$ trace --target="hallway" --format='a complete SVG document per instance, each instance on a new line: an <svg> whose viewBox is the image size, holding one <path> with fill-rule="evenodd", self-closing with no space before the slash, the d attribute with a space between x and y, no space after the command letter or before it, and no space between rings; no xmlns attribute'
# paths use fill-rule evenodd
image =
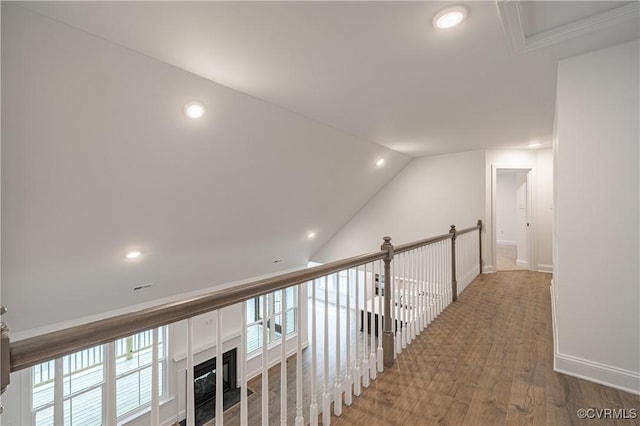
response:
<svg viewBox="0 0 640 426"><path fill-rule="evenodd" d="M395 367L381 375L339 418L333 417L332 424L343 425L510 425L519 424L542 425L640 425L640 419L580 420L576 413L579 408L599 408L626 409L627 414L640 411L640 397L610 388L553 372L553 349L549 284L552 275L526 271L482 275L450 306L397 358Z"/></svg>

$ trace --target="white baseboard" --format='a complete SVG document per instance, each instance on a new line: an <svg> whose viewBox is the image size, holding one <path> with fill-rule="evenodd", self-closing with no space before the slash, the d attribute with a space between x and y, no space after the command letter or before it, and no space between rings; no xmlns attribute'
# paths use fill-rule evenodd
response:
<svg viewBox="0 0 640 426"><path fill-rule="evenodd" d="M555 281L551 280L550 291L552 320L553 340L554 362L553 369L557 372L614 388L634 394L640 395L640 373L614 367L596 362L565 354L559 353L558 348L557 335L558 337L554 282Z"/></svg>
<svg viewBox="0 0 640 426"><path fill-rule="evenodd" d="M542 264L538 264L538 272L551 273L553 272L553 267L552 265Z"/></svg>
<svg viewBox="0 0 640 426"><path fill-rule="evenodd" d="M516 261L516 265L519 267L526 269L530 269L529 262L524 260L519 259Z"/></svg>
<svg viewBox="0 0 640 426"><path fill-rule="evenodd" d="M637 395L640 395L640 373L619 368L565 354L559 353L557 337L558 336L555 297L555 292L553 280L551 280L550 290L552 319L554 362L553 369L557 372L607 386Z"/></svg>
<svg viewBox="0 0 640 426"><path fill-rule="evenodd" d="M517 242L516 241L506 240L497 240L496 243L498 245L512 246L516 246L517 244Z"/></svg>
<svg viewBox="0 0 640 426"><path fill-rule="evenodd" d="M482 269L482 273L495 273L496 271L494 266L490 264L484 264Z"/></svg>
<svg viewBox="0 0 640 426"><path fill-rule="evenodd" d="M557 342L557 325L555 303L555 294L554 283L551 279L550 286L551 309L552 319L553 345L553 351L554 357L553 361L554 363L553 367L554 371L557 371L556 366Z"/></svg>
<svg viewBox="0 0 640 426"><path fill-rule="evenodd" d="M554 371L607 386L637 395L640 395L640 373L627 370L564 354L556 353L554 361Z"/></svg>

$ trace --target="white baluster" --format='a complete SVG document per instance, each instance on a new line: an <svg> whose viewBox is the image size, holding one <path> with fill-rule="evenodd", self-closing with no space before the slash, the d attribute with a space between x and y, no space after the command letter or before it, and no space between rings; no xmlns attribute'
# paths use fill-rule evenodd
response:
<svg viewBox="0 0 640 426"><path fill-rule="evenodd" d="M429 324L433 321L434 315L434 267L433 262L434 246L433 244L428 246L427 273L428 271L427 295L428 299L428 320L427 324Z"/></svg>
<svg viewBox="0 0 640 426"><path fill-rule="evenodd" d="M427 247L423 246L421 249L421 274L420 297L419 296L420 301L421 325L420 330L423 331L426 326L426 301L425 297L426 293L426 282L427 278L426 269L426 259Z"/></svg>
<svg viewBox="0 0 640 426"><path fill-rule="evenodd" d="M104 362L105 372L104 370L105 378L105 399L106 403L105 412L105 425L113 425L117 424L116 385L116 371L115 364L116 366L115 342L111 342L104 345L105 355Z"/></svg>
<svg viewBox="0 0 640 426"><path fill-rule="evenodd" d="M444 295L441 288L440 276L441 272L440 251L441 242L437 242L434 247L434 277L435 293L437 296L434 313L434 320L438 316L440 312L440 308Z"/></svg>
<svg viewBox="0 0 640 426"><path fill-rule="evenodd" d="M446 283L449 296L447 299L447 302L442 311L452 302L453 292L452 294L450 275L453 260L451 256L451 246L449 246L447 251L444 253L446 261L445 262L446 266L445 271L445 283ZM451 240L448 241L451 242Z"/></svg>
<svg viewBox="0 0 640 426"><path fill-rule="evenodd" d="M396 354L400 354L402 349L401 343L402 323L402 287L403 287L401 262L402 254L400 254L395 256L394 260L392 264L395 273L394 280L397 280L397 284L396 297L391 309L395 310L396 326L394 330L395 336L394 342Z"/></svg>
<svg viewBox="0 0 640 426"><path fill-rule="evenodd" d="M391 297L390 303L391 323L391 331L393 336L394 348L393 352L394 360L397 358L396 347L397 349L397 338L396 336L398 320L397 319L397 307L396 302L398 299L396 276L395 271L396 263L392 261L390 265L390 282L389 284L390 288L389 297Z"/></svg>
<svg viewBox="0 0 640 426"><path fill-rule="evenodd" d="M422 329L422 306L420 303L420 298L422 282L422 247L418 247L415 251L416 251L416 294L413 300L414 308L416 312L416 337L419 336Z"/></svg>
<svg viewBox="0 0 640 426"><path fill-rule="evenodd" d="M239 372L240 376L240 425L248 425L248 417L247 372L247 332L248 334L247 325L247 301L241 303L242 318L241 319L241 336L239 360L240 370ZM258 305L253 308L258 310Z"/></svg>
<svg viewBox="0 0 640 426"><path fill-rule="evenodd" d="M312 363L311 387L310 410L310 426L317 426L318 422L318 411L317 388L317 338L316 331L317 327L316 312L316 279L311 283L312 301L311 305L312 309L312 325L311 329L312 337L311 347Z"/></svg>
<svg viewBox="0 0 640 426"><path fill-rule="evenodd" d="M329 315L328 298L328 278L326 275L324 279L325 290L324 305L324 361L323 367L324 378L323 382L324 386L323 393L323 407L322 411L323 419L323 425L326 426L330 425L330 396L329 373L329 337L328 333L329 323L328 313Z"/></svg>
<svg viewBox="0 0 640 426"><path fill-rule="evenodd" d="M402 254L403 282L403 295L402 300L403 300L401 313L402 315L401 345L401 349L406 349L407 345L407 327L408 323L409 299L409 291L408 268L408 263L407 258L408 254L406 252Z"/></svg>
<svg viewBox="0 0 640 426"><path fill-rule="evenodd" d="M301 324L302 324L300 312L301 312L301 307L303 302L301 294L302 285L298 285L296 289L297 303L297 309L295 317L296 321L297 342L296 357L296 411L295 426L304 426L305 423L303 415L303 384L302 377L303 373L302 366L302 335ZM247 424L241 422L242 425Z"/></svg>
<svg viewBox="0 0 640 426"><path fill-rule="evenodd" d="M422 321L422 282L424 278L422 275L423 262L422 261L422 254L424 247L420 247L416 249L416 254L418 266L418 270L416 276L416 297L415 301L416 309L416 317L418 318L416 326L416 336L418 336L423 329L424 331L424 325Z"/></svg>
<svg viewBox="0 0 640 426"><path fill-rule="evenodd" d="M336 416L340 416L342 412L342 394L341 365L341 326L340 303L340 277L338 273L335 274L336 284L336 303L335 340L336 344L335 349L336 353L335 358L335 371L334 394L334 413Z"/></svg>
<svg viewBox="0 0 640 426"><path fill-rule="evenodd" d="M376 353L376 343L375 336L377 328L376 325L376 318L380 323L381 312L376 304L376 286L375 279L376 273L375 262L371 264L372 278L371 282L372 286L372 301L371 306L372 310L370 332L370 349L371 351L369 359L370 364L369 367L370 378L375 380L377 376ZM380 291L378 291L378 300L381 296Z"/></svg>
<svg viewBox="0 0 640 426"><path fill-rule="evenodd" d="M445 260L443 256L442 245L443 247L443 242L437 242L437 260L436 260L438 275L438 286L439 288L438 293L440 296L438 300L438 304L437 315L439 315L442 311L445 300L448 297L446 293L446 285L444 285L444 264Z"/></svg>
<svg viewBox="0 0 640 426"><path fill-rule="evenodd" d="M158 329L154 328L152 331L152 367L151 372L152 376L151 391L151 403L150 422L151 426L156 426L160 424L159 415L159 366L158 351L159 347L158 340Z"/></svg>
<svg viewBox="0 0 640 426"><path fill-rule="evenodd" d="M407 339L408 346L415 338L415 307L413 306L414 302L415 288L415 251L413 250L408 252L409 256L409 278L410 276L409 285L410 283L408 305L410 307L409 312L409 323Z"/></svg>
<svg viewBox="0 0 640 426"><path fill-rule="evenodd" d="M266 425L270 424L269 419L268 392L269 394L268 383L268 340L267 342L268 334L268 321L269 313L267 310L267 301L269 294L262 295L262 365L262 383L261 412L262 424Z"/></svg>
<svg viewBox="0 0 640 426"><path fill-rule="evenodd" d="M194 386L194 370L193 347L193 322L192 318L187 318L187 361L186 365L187 371L187 384L186 413L186 426L195 426L195 409Z"/></svg>
<svg viewBox="0 0 640 426"><path fill-rule="evenodd" d="M442 266L443 264L442 273L443 278L442 280L443 286L446 296L444 303L442 307L441 312L449 305L451 298L451 293L450 289L451 287L451 283L448 278L448 273L451 267L450 260L449 261L450 248L449 243L450 245L451 240L447 240L447 244L443 244L442 259L443 257Z"/></svg>
<svg viewBox="0 0 640 426"><path fill-rule="evenodd" d="M55 375L54 376L54 407L53 411L54 421L54 425L64 425L64 371L63 358L57 358L54 362Z"/></svg>
<svg viewBox="0 0 640 426"><path fill-rule="evenodd" d="M359 267L356 267L355 274L355 313L356 317L355 344L355 352L354 367L353 371L354 395L359 396L361 393L361 383L362 375L360 367L361 362L360 341L358 334L359 330L364 330L363 325L363 315L366 315L366 304L363 306L362 315L359 310L360 302L360 295L359 297L360 289L360 279L359 281L360 274Z"/></svg>
<svg viewBox="0 0 640 426"><path fill-rule="evenodd" d="M367 276L367 267L365 263L363 266L363 275L364 279L363 286L363 309L364 315L363 320L363 361L361 365L362 384L365 388L369 387L369 379L370 375L369 370L370 363L369 359L368 340L368 334L370 331L370 326L373 320L374 315L373 312L373 299L371 302L371 311L369 308L367 294L368 281Z"/></svg>
<svg viewBox="0 0 640 426"><path fill-rule="evenodd" d="M382 281L386 279L384 275L384 271L383 262L379 260L378 264L379 278L379 287L380 287L378 300L379 304L378 309L379 314L378 321L378 328L377 351L376 357L377 365L377 371L380 372L384 371L382 339L383 333L384 311L384 303L383 301L384 297L390 297L388 293L388 285L385 280L384 287L384 290L382 286ZM385 295L383 297L383 291Z"/></svg>
<svg viewBox="0 0 640 426"><path fill-rule="evenodd" d="M216 426L223 426L223 413L224 409L223 404L223 397L224 393L223 380L224 376L223 371L223 347L222 322L222 309L218 309L216 312L216 384L215 411L215 420Z"/></svg>
<svg viewBox="0 0 640 426"><path fill-rule="evenodd" d="M442 295L439 299L438 316L442 311L447 302L448 296L447 290L447 286L445 282L446 277L444 276L445 272L444 268L446 267L445 263L446 261L443 250L444 242L438 242L438 258L437 262L438 266L438 275L439 273L438 282L440 288L438 292Z"/></svg>
<svg viewBox="0 0 640 426"><path fill-rule="evenodd" d="M287 361L286 346L287 324L286 310L287 310L286 290L284 288L281 292L281 348L281 358L280 362L281 378L281 385L280 396L281 404L280 408L281 422L281 426L287 426L287 404L288 400L287 395Z"/></svg>
<svg viewBox="0 0 640 426"><path fill-rule="evenodd" d="M416 299L417 277L417 254L416 250L412 250L411 253L412 270L411 293L410 301L411 309L411 341L415 340L416 336L417 315L415 303Z"/></svg>
<svg viewBox="0 0 640 426"><path fill-rule="evenodd" d="M352 404L353 380L351 373L352 368L351 361L351 318L352 314L350 297L351 277L351 270L347 269L346 298L346 316L345 320L346 334L345 342L346 346L345 375L344 383L345 389L345 405L349 406Z"/></svg>

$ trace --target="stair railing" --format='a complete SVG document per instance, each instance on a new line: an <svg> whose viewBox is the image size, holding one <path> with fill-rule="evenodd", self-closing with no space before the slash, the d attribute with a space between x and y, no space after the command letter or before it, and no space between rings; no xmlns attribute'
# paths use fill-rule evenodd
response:
<svg viewBox="0 0 640 426"><path fill-rule="evenodd" d="M222 309L240 303L242 333L238 347L241 392L239 414L241 424L248 424L247 378L247 300L262 300L263 313L268 311L266 295L280 295L280 394L287 396L287 359L292 354L287 349L287 288L297 287L297 307L307 302L301 298L303 284L310 288L311 334L309 345L311 364L304 373L302 338L297 338L295 407L288 407L286 396L281 398L279 423L286 424L288 416L295 417L296 426L305 424L304 405L308 401L309 424L316 425L321 411L323 425L330 424L332 402L334 415L341 415L343 403L347 405L386 368L393 367L395 359L464 289L482 270L482 220L476 225L459 231L452 225L449 233L393 247L390 237L384 237L380 251L344 259L307 269L258 280L239 286L104 319L10 343L8 328L1 322L0 369L1 388L3 392L9 384L10 373L56 359L56 373L62 373L62 357L153 329L151 341L153 356L152 390L150 424L160 423L158 391L158 327L186 320L187 352L186 383L193 383L194 344L192 317L216 311L216 339L222 340ZM261 424L272 424L275 413L269 413L268 336L269 318L262 314L261 415ZM52 423L57 424L63 422L62 377L57 377ZM107 386L109 395L103 422L110 423L117 419L115 411L115 383ZM195 425L193 386L188 385L184 418L187 426ZM221 425L224 418L222 392L216 392L215 425ZM222 344L216 344L217 371L222 371ZM303 396L303 377L310 376L309 395ZM299 309L294 319L297 333L303 323ZM105 351L105 362L114 358L115 345ZM216 389L222 389L222 373L216 376ZM317 309L323 311L323 324L318 324ZM323 360L317 358L322 352Z"/></svg>

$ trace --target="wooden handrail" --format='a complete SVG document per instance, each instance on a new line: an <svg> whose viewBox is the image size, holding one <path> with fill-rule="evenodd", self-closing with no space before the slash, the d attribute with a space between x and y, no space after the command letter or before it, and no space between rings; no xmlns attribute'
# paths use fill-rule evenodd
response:
<svg viewBox="0 0 640 426"><path fill-rule="evenodd" d="M390 255L404 252L452 238L450 233L393 247L391 253L388 249L340 260L315 267L254 281L240 286L216 291L184 300L162 304L152 307L40 335L10 343L10 371L14 372L91 347L107 343L150 329L162 326L239 303L255 297L313 280L337 272L379 260L390 260ZM480 229L481 225L458 231L458 234Z"/></svg>
<svg viewBox="0 0 640 426"><path fill-rule="evenodd" d="M397 246L394 246L393 253L397 254L415 249L424 246L432 244L452 238L451 234L444 234L438 236L425 239L405 244Z"/></svg>
<svg viewBox="0 0 640 426"><path fill-rule="evenodd" d="M302 270L254 281L237 287L215 291L207 294L180 301L167 303L101 320L48 333L10 343L10 371L14 372L94 346L107 343L140 332L172 323L242 302L261 295L310 281L323 276L385 258L387 250L353 257Z"/></svg>
<svg viewBox="0 0 640 426"><path fill-rule="evenodd" d="M475 226L474 226L460 230L456 230L456 232L458 236L464 234L475 231L479 230L481 227L481 225L477 225Z"/></svg>

